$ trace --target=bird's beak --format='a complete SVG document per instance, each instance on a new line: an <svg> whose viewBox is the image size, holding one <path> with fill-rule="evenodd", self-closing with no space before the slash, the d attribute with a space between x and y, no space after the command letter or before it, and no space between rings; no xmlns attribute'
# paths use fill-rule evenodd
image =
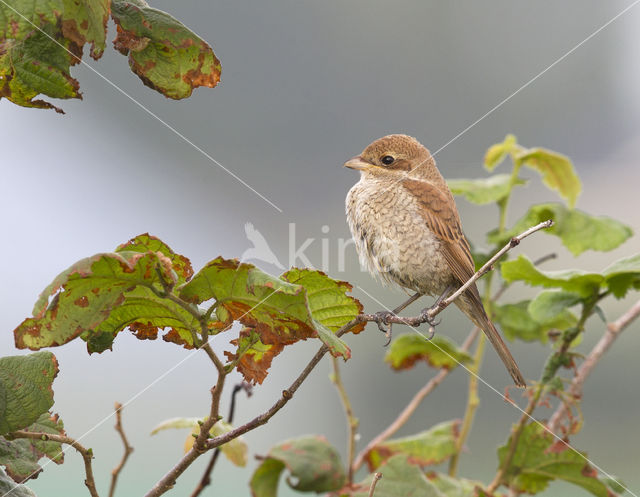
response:
<svg viewBox="0 0 640 497"><path fill-rule="evenodd" d="M370 168L370 164L362 160L361 156L356 156L345 162L344 167L362 171Z"/></svg>

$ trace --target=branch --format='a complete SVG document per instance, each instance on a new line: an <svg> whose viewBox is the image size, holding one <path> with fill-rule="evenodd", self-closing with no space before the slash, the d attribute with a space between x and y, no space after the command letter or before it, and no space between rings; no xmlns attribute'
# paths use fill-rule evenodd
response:
<svg viewBox="0 0 640 497"><path fill-rule="evenodd" d="M575 401L581 398L583 389L584 382L604 354L618 337L621 332L640 316L640 300L614 322L608 324L605 333L594 347L581 365L572 381L568 393L571 400ZM550 431L555 432L561 420L567 412L569 408L568 402L563 402L557 409L547 425Z"/></svg>
<svg viewBox="0 0 640 497"><path fill-rule="evenodd" d="M357 471L362 465L367 454L376 446L388 439L394 434L406 423L416 410L427 395L431 393L454 369L441 368L439 372L426 383L414 396L404 409L390 425L386 429L373 439L369 443L357 456L353 465L353 472ZM460 350L467 351L477 337L480 330L475 326L462 345Z"/></svg>
<svg viewBox="0 0 640 497"><path fill-rule="evenodd" d="M368 497L373 497L377 483L381 479L383 475L379 472L377 472L373 475L373 479L371 483L368 495Z"/></svg>
<svg viewBox="0 0 640 497"><path fill-rule="evenodd" d="M504 255L513 248L520 244L523 239L540 230L553 226L553 220L548 220L530 228L513 238L501 249L454 293L447 298L442 300L439 304L415 317L402 317L394 315L368 314L362 314L357 317L358 321L354 325L360 322L372 322L388 324L393 323L403 324L411 326L417 326L430 321L458 298L472 285L480 278L493 269L496 262Z"/></svg>
<svg viewBox="0 0 640 497"><path fill-rule="evenodd" d="M348 427L348 450L347 459L348 485L352 485L354 472L353 463L355 451L357 432L359 425L359 420L355 417L351 403L341 378L338 360L336 357L332 357L333 370L332 381L336 386L346 415Z"/></svg>
<svg viewBox="0 0 640 497"><path fill-rule="evenodd" d="M6 435L6 437L32 439L42 441L51 441L69 445L78 451L81 455L84 461L86 477L85 483L92 497L99 497L96 487L93 473L92 464L93 453L91 449L87 449L74 439L68 436L37 432L30 432L19 430Z"/></svg>
<svg viewBox="0 0 640 497"><path fill-rule="evenodd" d="M112 477L109 492L109 497L113 497L115 492L116 485L119 474L123 468L134 449L130 446L122 425L121 414L123 407L124 406L116 401L115 406L115 410L116 420L115 429L119 434L124 447L124 453L122 458L118 465L111 472Z"/></svg>
<svg viewBox="0 0 640 497"><path fill-rule="evenodd" d="M220 452L220 448L218 446L214 451L211 458L199 483L190 496L195 497L199 496L204 489L211 483L211 474L219 456ZM228 417L227 418L228 423L232 424L235 412L236 396L239 391L242 390L246 391L248 397L252 395L252 385L244 381L235 385L232 391Z"/></svg>

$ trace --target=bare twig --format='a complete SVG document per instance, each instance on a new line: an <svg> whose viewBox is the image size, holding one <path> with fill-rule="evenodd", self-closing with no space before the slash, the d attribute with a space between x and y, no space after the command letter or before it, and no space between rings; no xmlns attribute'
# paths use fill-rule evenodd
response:
<svg viewBox="0 0 640 497"><path fill-rule="evenodd" d="M418 326L423 323L431 321L434 317L451 304L481 277L493 269L495 263L505 254L513 248L520 244L523 239L540 230L553 226L553 220L548 220L530 228L513 238L501 249L455 292L445 299L426 311L415 317L402 317L391 314L363 314L358 316L360 322L372 322L388 324L393 323L403 324L411 326Z"/></svg>
<svg viewBox="0 0 640 497"><path fill-rule="evenodd" d="M96 487L92 466L93 452L91 449L87 449L74 439L67 436L47 433L18 430L4 436L12 439L23 438L44 441L51 441L72 446L77 451L80 453L84 461L86 478L85 483L92 497L99 497Z"/></svg>
<svg viewBox="0 0 640 497"><path fill-rule="evenodd" d="M381 479L383 475L379 472L376 472L373 476L368 495L368 497L373 497L377 483Z"/></svg>
<svg viewBox="0 0 640 497"><path fill-rule="evenodd" d="M130 446L122 425L121 413L123 405L117 402L116 402L114 406L116 418L115 430L119 433L121 439L124 447L124 453L120 462L111 472L111 482L109 492L109 497L113 497L115 490L119 474L123 468L134 449Z"/></svg>
<svg viewBox="0 0 640 497"><path fill-rule="evenodd" d="M190 497L197 497L211 482L211 474L219 456L220 452L220 447L216 447L199 483L192 493ZM232 391L231 399L227 421L232 424L235 412L236 396L240 390L244 390L247 394L247 396L251 396L252 392L252 388L250 384L244 381L235 385Z"/></svg>
<svg viewBox="0 0 640 497"><path fill-rule="evenodd" d="M604 354L624 329L640 316L640 301L638 301L620 317L615 321L607 325L605 333L593 348L579 368L568 390L569 398L575 401L581 398L584 382ZM552 432L556 431L560 422L567 412L569 408L569 403L565 401L560 404L547 425Z"/></svg>
<svg viewBox="0 0 640 497"><path fill-rule="evenodd" d="M373 448L388 439L394 434L406 423L416 410L427 395L431 393L449 374L453 370L448 368L441 368L439 372L433 377L418 391L407 405L391 424L382 432L368 443L366 447L358 454L353 465L353 472L357 471L363 464L366 456ZM461 347L461 351L467 351L477 337L480 330L475 326L471 332L465 340Z"/></svg>
<svg viewBox="0 0 640 497"><path fill-rule="evenodd" d="M355 456L355 451L357 432L359 425L359 420L355 417L351 403L341 378L338 360L336 357L332 357L333 371L332 380L338 391L346 416L348 427L348 444L347 461L348 485L353 484L353 476L354 472L352 464Z"/></svg>

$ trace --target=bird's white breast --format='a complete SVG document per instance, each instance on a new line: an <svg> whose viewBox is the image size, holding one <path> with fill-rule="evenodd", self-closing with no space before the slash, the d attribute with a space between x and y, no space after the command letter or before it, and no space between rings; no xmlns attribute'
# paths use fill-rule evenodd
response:
<svg viewBox="0 0 640 497"><path fill-rule="evenodd" d="M417 199L406 191L401 184L397 183L390 187L374 177L363 176L359 182L350 189L346 201L346 209L348 222L361 263L373 274L388 282L393 282L412 290L431 295L439 295L447 286L451 279L446 261L441 253L441 241L430 231L422 214Z"/></svg>

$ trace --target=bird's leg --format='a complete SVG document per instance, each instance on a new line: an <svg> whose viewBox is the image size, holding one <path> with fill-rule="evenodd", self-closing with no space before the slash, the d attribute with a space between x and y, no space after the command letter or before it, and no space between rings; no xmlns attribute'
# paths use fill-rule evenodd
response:
<svg viewBox="0 0 640 497"><path fill-rule="evenodd" d="M407 300L391 311L380 311L375 314L380 320L377 323L379 330L386 334L387 340L384 346L388 346L391 340L392 336L392 323L387 322L389 318L395 316L403 310L422 296L424 294L416 293Z"/></svg>
<svg viewBox="0 0 640 497"><path fill-rule="evenodd" d="M432 306L424 309L421 311L421 315L424 320L429 324L429 335L427 339L431 340L435 334L435 327L442 321L438 320L437 322L432 318L430 317L430 313L438 308L443 301L455 290L456 286L455 284L449 284L444 291L436 300Z"/></svg>

